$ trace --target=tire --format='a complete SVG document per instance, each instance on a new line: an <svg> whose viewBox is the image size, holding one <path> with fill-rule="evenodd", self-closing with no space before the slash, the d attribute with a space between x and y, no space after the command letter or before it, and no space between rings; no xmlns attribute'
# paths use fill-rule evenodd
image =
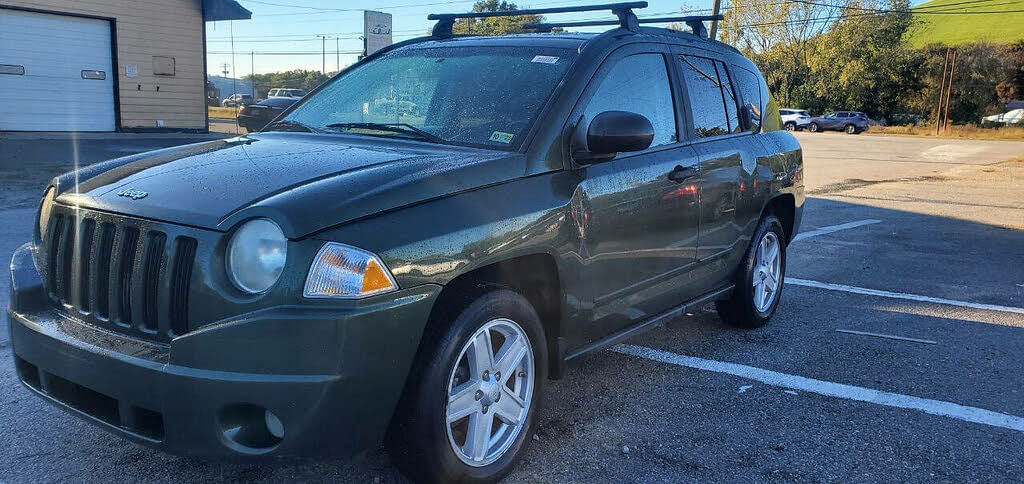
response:
<svg viewBox="0 0 1024 484"><path fill-rule="evenodd" d="M744 328L756 328L765 325L770 319L778 306L784 284L786 256L785 233L779 220L773 214L766 214L762 219L737 272L735 279L735 289L730 299L716 302L716 309L722 320L731 325ZM766 253L763 247L767 240L770 245L774 240L774 245L777 249L777 256L771 260L767 266L761 266L770 252ZM760 292L754 284L759 282L764 289ZM769 283L774 278L774 284Z"/></svg>
<svg viewBox="0 0 1024 484"><path fill-rule="evenodd" d="M808 130L813 133L816 133L820 131L820 128L818 124L813 122L808 125Z"/></svg>
<svg viewBox="0 0 1024 484"><path fill-rule="evenodd" d="M855 125L851 124L847 124L844 129L845 133L853 135L854 134L858 134L858 131Z"/></svg>
<svg viewBox="0 0 1024 484"><path fill-rule="evenodd" d="M793 122L788 122L784 124L786 131L793 131L797 130L797 125Z"/></svg>
<svg viewBox="0 0 1024 484"><path fill-rule="evenodd" d="M544 383L547 377L547 350L543 327L535 310L523 296L510 290L498 289L482 295L454 312L434 318L429 325L390 428L386 444L395 463L407 477L420 482L494 482L505 476L519 460L533 432ZM489 437L498 437L498 442L489 447L487 443L472 456L472 429L478 424L499 426ZM499 360L493 364L475 365L476 348L490 346L476 344L485 332L492 343L498 342L497 335L503 336L499 350L481 354ZM514 370L498 376L500 361L510 354L518 354L521 358ZM505 421L510 409L519 414L520 425L514 427ZM460 402L467 413L448 424L449 406L453 413L463 414L455 406ZM462 398L451 395L455 387Z"/></svg>

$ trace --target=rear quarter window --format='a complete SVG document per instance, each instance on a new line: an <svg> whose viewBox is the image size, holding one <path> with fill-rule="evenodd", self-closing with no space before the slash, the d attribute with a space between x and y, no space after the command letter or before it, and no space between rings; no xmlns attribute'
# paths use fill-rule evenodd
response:
<svg viewBox="0 0 1024 484"><path fill-rule="evenodd" d="M761 93L759 76L749 70L734 65L733 69L743 105L750 104L754 105L762 116L765 111L764 100ZM789 110L779 110L780 115L790 115L795 114L795 111ZM752 126L752 130L756 127Z"/></svg>

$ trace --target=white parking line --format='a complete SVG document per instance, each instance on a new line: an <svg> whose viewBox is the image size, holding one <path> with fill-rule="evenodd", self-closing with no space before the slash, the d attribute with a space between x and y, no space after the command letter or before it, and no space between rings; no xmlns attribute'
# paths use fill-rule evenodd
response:
<svg viewBox="0 0 1024 484"><path fill-rule="evenodd" d="M929 414L943 416L960 420L1024 432L1024 418L974 407L965 406L954 403L905 395L856 386L814 379L738 364L692 357L634 345L620 344L612 347L612 351L660 362L707 371L727 374L760 382L770 385L809 392L832 397L865 402L884 406L916 410Z"/></svg>
<svg viewBox="0 0 1024 484"><path fill-rule="evenodd" d="M794 242L808 238L853 228L861 226L873 224L882 222L880 220L872 219L866 219L837 225L824 227L806 232L799 233L791 240Z"/></svg>
<svg viewBox="0 0 1024 484"><path fill-rule="evenodd" d="M913 294L893 292L873 289L794 278L786 278L784 283L802 286L867 295L940 304L986 310L1024 314L1024 308L1012 307L955 300Z"/></svg>
<svg viewBox="0 0 1024 484"><path fill-rule="evenodd" d="M837 329L834 331L842 333L880 338L888 339L934 345L938 344L937 341L924 339L915 338L893 335L879 333L867 332L845 329Z"/></svg>

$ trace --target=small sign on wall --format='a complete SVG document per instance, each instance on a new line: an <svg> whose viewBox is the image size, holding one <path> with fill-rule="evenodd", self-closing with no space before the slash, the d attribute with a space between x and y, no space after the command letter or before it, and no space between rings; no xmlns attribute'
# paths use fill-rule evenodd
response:
<svg viewBox="0 0 1024 484"><path fill-rule="evenodd" d="M134 78L138 77L139 69L137 64L125 64L125 76L128 78Z"/></svg>
<svg viewBox="0 0 1024 484"><path fill-rule="evenodd" d="M153 74L163 76L175 76L175 58L168 56L152 56L153 70Z"/></svg>

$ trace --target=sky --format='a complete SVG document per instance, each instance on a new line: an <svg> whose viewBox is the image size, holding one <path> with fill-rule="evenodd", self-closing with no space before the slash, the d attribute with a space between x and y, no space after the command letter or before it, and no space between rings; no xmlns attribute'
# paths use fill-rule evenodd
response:
<svg viewBox="0 0 1024 484"><path fill-rule="evenodd" d="M427 34L434 22L426 19L429 13L469 12L476 0L236 0L253 13L250 20L210 22L206 23L208 72L212 75L223 75L227 70L227 77L240 77L253 73L264 73L298 69L335 71L355 62L362 49L363 9L382 11L393 15L393 42ZM705 13L710 11L712 0L648 0L649 7L635 11L640 16L676 16L685 8L687 12ZM513 0L522 9L609 3L623 0ZM544 17L550 21L566 21L613 18L609 12L553 14ZM608 27L576 28L580 31L603 31ZM926 0L911 0L913 6ZM329 37L323 41L318 35Z"/></svg>
<svg viewBox="0 0 1024 484"><path fill-rule="evenodd" d="M351 52L362 51L363 9L387 12L393 15L393 38L395 42L426 34L434 22L426 19L428 13L470 12L475 0L380 0L376 1L269 0L237 0L240 4L253 13L251 20L210 22L206 23L208 72L212 75L222 75L227 63L228 77L242 77L252 72L263 73L297 69L320 70L325 62L327 72L332 72L356 61L357 55ZM609 3L611 0L523 0L514 2L522 9ZM677 15L684 4L681 0L648 0L650 7L637 11L638 15ZM546 19L565 21L613 17L609 14L594 12L547 15ZM689 9L710 8L712 0L687 0L684 5ZM324 42L316 35L326 35L331 37Z"/></svg>

